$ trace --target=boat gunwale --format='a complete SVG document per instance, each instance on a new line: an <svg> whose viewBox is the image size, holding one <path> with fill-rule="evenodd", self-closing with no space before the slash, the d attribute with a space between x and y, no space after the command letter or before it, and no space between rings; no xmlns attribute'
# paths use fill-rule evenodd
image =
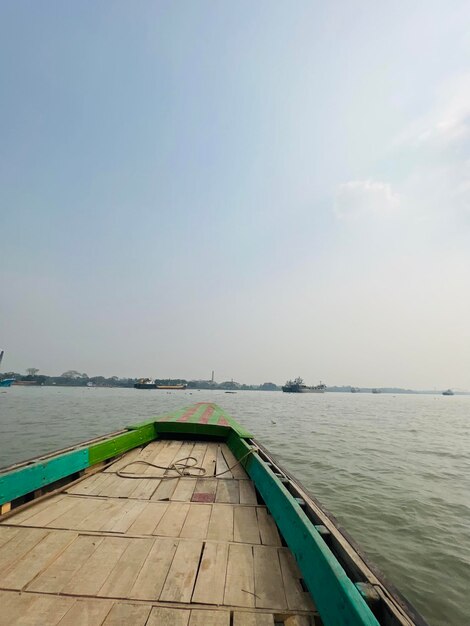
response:
<svg viewBox="0 0 470 626"><path fill-rule="evenodd" d="M409 601L387 578L376 564L372 562L363 549L341 524L335 516L319 502L303 484L287 470L269 450L253 438L253 442L273 464L284 473L291 483L297 487L300 494L307 497L306 505L312 509L313 515L322 514L331 524L326 528L339 542L344 550L344 543L350 548L359 561L354 560L353 569L357 569L375 589L378 585L381 590L393 604L398 604L399 609L405 614L403 616L415 626L429 626L429 624ZM344 557L340 559L333 549L329 546L338 562L345 561ZM350 554L345 550L346 559L351 558ZM308 500L314 505L313 508Z"/></svg>

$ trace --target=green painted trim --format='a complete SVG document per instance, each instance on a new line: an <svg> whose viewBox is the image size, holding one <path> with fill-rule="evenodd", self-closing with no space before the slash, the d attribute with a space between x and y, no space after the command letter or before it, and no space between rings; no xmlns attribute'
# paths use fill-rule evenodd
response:
<svg viewBox="0 0 470 626"><path fill-rule="evenodd" d="M379 626L379 623L354 584L349 578L314 526L288 491L259 456L254 454L249 456L244 464L247 471L266 504L295 558L325 626ZM235 456L239 458L248 452L250 447L246 441L231 435L228 440L228 444Z"/></svg>
<svg viewBox="0 0 470 626"><path fill-rule="evenodd" d="M189 422L155 422L155 429L158 437L158 433L185 435L191 435L215 437L225 439L230 431L227 427L209 424L192 423L188 421Z"/></svg>
<svg viewBox="0 0 470 626"><path fill-rule="evenodd" d="M0 504L9 502L84 469L88 466L88 449L84 448L47 459L42 462L33 463L22 468L4 474L0 474Z"/></svg>
<svg viewBox="0 0 470 626"><path fill-rule="evenodd" d="M156 430L154 422L122 434L89 447L89 464L90 466L123 453L142 444L147 443L155 439Z"/></svg>

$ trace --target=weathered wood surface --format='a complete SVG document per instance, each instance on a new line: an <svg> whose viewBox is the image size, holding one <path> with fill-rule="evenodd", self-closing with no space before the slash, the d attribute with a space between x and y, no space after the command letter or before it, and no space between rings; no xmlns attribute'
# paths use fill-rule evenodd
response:
<svg viewBox="0 0 470 626"><path fill-rule="evenodd" d="M252 484L225 444L209 442L156 441L128 452L107 468L83 480L66 491L25 509L0 523L0 624L33 624L107 626L118 624L190 626L271 626L305 618L312 624L315 611L311 598L303 590L298 569L288 549L282 546L278 530L266 507L259 503ZM165 472L170 478L151 478L160 470L139 464L124 468L128 463L140 458L165 467L187 456L195 456L199 465L206 468L208 478L174 476L174 472ZM123 468L143 478L120 478L115 472Z"/></svg>

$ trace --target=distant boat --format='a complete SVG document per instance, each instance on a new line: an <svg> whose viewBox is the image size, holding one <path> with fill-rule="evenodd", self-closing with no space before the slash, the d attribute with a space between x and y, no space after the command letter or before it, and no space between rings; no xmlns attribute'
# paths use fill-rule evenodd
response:
<svg viewBox="0 0 470 626"><path fill-rule="evenodd" d="M352 392L350 393L357 393L361 390L359 388L355 387L351 387L350 391Z"/></svg>
<svg viewBox="0 0 470 626"><path fill-rule="evenodd" d="M373 387L372 392L374 394L378 394L383 392L380 389L374 388Z"/></svg>
<svg viewBox="0 0 470 626"><path fill-rule="evenodd" d="M444 391L443 390L442 395L447 396L452 396L454 395L454 391L453 393L452 389L448 389Z"/></svg>
<svg viewBox="0 0 470 626"><path fill-rule="evenodd" d="M305 385L302 378L298 377L293 381L289 380L282 388L282 392L295 393L324 393L326 389L326 385L321 383L315 386L309 386Z"/></svg>

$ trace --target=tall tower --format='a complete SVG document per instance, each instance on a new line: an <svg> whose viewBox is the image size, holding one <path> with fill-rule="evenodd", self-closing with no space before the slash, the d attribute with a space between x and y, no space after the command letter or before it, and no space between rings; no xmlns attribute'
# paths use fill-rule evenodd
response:
<svg viewBox="0 0 470 626"><path fill-rule="evenodd" d="M214 370L212 370L211 384L212 383L214 383Z"/></svg>

